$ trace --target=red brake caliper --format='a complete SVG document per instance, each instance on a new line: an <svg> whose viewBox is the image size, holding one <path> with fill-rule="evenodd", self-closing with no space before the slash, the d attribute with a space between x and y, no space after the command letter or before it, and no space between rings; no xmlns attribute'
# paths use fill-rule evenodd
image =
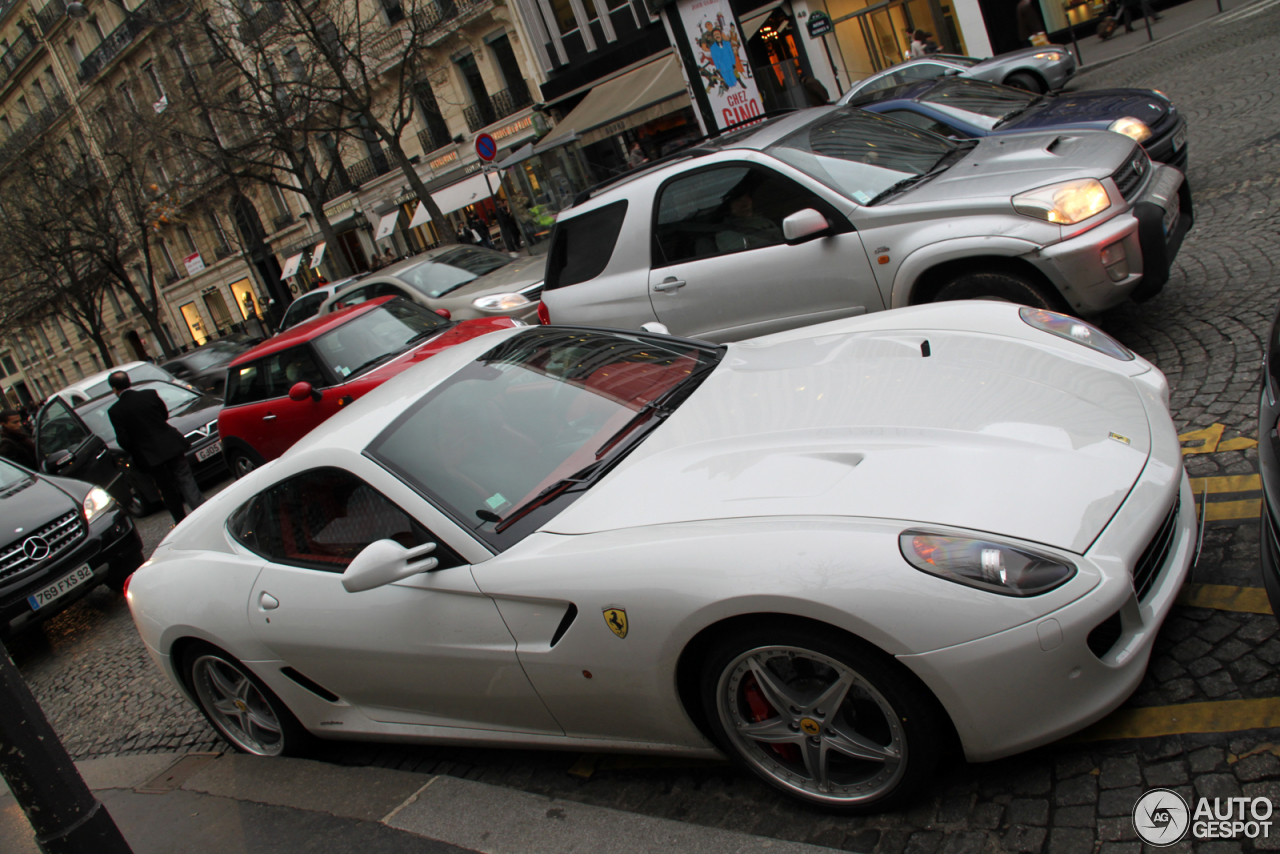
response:
<svg viewBox="0 0 1280 854"><path fill-rule="evenodd" d="M753 723L779 716L779 712L773 708L760 688L753 673L748 673L743 680L743 693L750 711L750 718ZM786 762L799 763L801 759L797 745L791 744L766 744L767 748L774 752Z"/></svg>

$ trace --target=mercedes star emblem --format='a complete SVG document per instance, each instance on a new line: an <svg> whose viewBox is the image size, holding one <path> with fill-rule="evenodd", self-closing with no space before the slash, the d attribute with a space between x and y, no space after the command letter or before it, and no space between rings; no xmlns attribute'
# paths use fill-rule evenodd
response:
<svg viewBox="0 0 1280 854"><path fill-rule="evenodd" d="M51 550L49 545L45 539L39 536L31 536L24 541L22 545L23 551L26 557L33 562L42 560L48 556Z"/></svg>

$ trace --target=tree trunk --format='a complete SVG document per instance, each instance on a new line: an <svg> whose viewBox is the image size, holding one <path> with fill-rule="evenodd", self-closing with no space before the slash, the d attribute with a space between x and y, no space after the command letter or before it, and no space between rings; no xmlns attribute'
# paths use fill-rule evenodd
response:
<svg viewBox="0 0 1280 854"><path fill-rule="evenodd" d="M394 157L399 167L408 180L411 188L425 207L432 221L436 226L436 230L442 244L457 244L456 234L448 224L438 205L427 190L425 184L405 155L401 146L396 140L393 144L388 144L388 149ZM380 123L374 122L374 125L383 136L384 140L390 137Z"/></svg>

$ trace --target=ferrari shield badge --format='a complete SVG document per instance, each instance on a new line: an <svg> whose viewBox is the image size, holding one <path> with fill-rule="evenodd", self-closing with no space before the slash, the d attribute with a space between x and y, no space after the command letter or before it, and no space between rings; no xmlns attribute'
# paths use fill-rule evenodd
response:
<svg viewBox="0 0 1280 854"><path fill-rule="evenodd" d="M615 608L608 608L603 611L603 615L606 622L611 631L620 638L626 638L628 631L628 624L625 609Z"/></svg>

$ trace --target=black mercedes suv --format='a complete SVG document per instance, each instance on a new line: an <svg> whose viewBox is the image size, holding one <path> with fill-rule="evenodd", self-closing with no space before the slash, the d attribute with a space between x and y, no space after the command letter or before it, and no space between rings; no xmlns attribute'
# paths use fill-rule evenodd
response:
<svg viewBox="0 0 1280 854"><path fill-rule="evenodd" d="M82 481L37 474L0 458L0 638L9 637L60 612L103 581L116 590L123 589L125 579L143 562L142 541L129 516L104 489Z"/></svg>

